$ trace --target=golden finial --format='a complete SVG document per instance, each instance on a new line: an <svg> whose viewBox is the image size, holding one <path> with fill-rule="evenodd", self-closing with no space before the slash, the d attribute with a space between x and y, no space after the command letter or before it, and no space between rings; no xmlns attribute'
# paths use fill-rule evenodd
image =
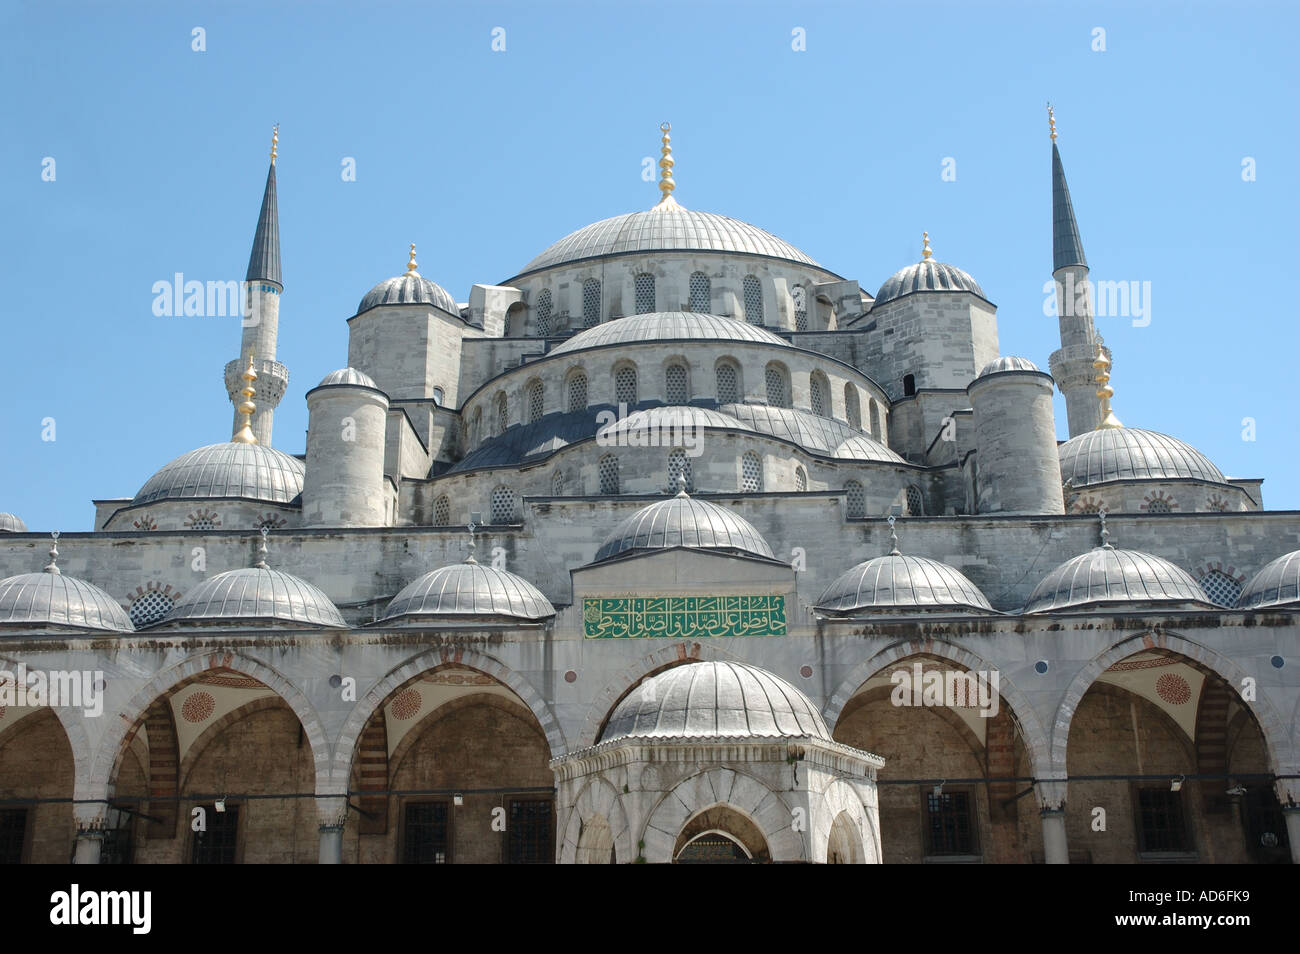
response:
<svg viewBox="0 0 1300 954"><path fill-rule="evenodd" d="M407 264L407 275L418 275L418 263L416 259L415 244L411 242L409 260Z"/></svg>
<svg viewBox="0 0 1300 954"><path fill-rule="evenodd" d="M1096 394L1100 401L1101 419L1097 429L1112 428L1119 428L1123 426L1111 410L1110 401L1114 394L1114 390L1108 385L1111 363L1105 352L1102 340L1098 337L1097 344L1097 354L1092 366L1097 370L1096 381L1098 387Z"/></svg>
<svg viewBox="0 0 1300 954"><path fill-rule="evenodd" d="M1057 135L1054 117L1054 109L1050 102L1047 105L1049 117L1050 138L1053 143L1057 140Z"/></svg>
<svg viewBox="0 0 1300 954"><path fill-rule="evenodd" d="M237 410L243 417L242 425L232 438L233 442L252 444L259 443L251 428L251 417L256 409L253 399L255 392L254 384L258 376L254 369L254 352L250 350L248 367L242 376L245 382L245 387L241 390L245 400L238 406Z"/></svg>
<svg viewBox="0 0 1300 954"><path fill-rule="evenodd" d="M927 261L931 258L933 254L928 237L928 232L923 232L923 239L922 262Z"/></svg>
<svg viewBox="0 0 1300 954"><path fill-rule="evenodd" d="M271 152L270 155L271 163L273 166L277 157L278 133L278 122L273 128L273 136Z"/></svg>
<svg viewBox="0 0 1300 954"><path fill-rule="evenodd" d="M659 186L662 196L658 205L667 208L676 207L677 203L672 196L675 186L673 174L674 161L671 154L670 135L671 123L665 122L660 125L662 136L661 158L658 164L660 169L660 181Z"/></svg>

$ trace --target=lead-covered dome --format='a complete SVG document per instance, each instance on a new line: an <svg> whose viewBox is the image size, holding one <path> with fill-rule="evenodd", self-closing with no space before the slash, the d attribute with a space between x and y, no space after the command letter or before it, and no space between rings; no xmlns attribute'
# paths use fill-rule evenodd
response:
<svg viewBox="0 0 1300 954"><path fill-rule="evenodd" d="M0 513L0 533L23 533L27 532L27 527L24 521L16 515L11 513Z"/></svg>
<svg viewBox="0 0 1300 954"><path fill-rule="evenodd" d="M750 342L788 348L793 347L782 338L765 329L735 318L696 312L652 312L607 321L578 333L552 349L547 355L564 354L603 346L644 343L667 340L704 340Z"/></svg>
<svg viewBox="0 0 1300 954"><path fill-rule="evenodd" d="M90 583L61 573L56 570L17 575L0 581L0 628L20 628L52 627L125 633L133 632L134 628L125 611L106 591Z"/></svg>
<svg viewBox="0 0 1300 954"><path fill-rule="evenodd" d="M977 377L984 377L992 374L1010 371L1042 372L1033 362L1026 358L1015 356L1003 356L987 364L980 371Z"/></svg>
<svg viewBox="0 0 1300 954"><path fill-rule="evenodd" d="M1283 555L1269 562L1250 579L1243 589L1235 605L1240 609L1250 609L1290 605L1300 602L1300 549Z"/></svg>
<svg viewBox="0 0 1300 954"><path fill-rule="evenodd" d="M157 625L165 627L175 623L192 624L262 625L269 623L284 623L307 627L346 628L347 624L328 596L317 587L293 575L265 567L256 566L223 572L204 581L190 590Z"/></svg>
<svg viewBox="0 0 1300 954"><path fill-rule="evenodd" d="M1210 606L1205 593L1189 573L1166 559L1139 551L1120 549L1105 545L1071 559L1048 574L1036 587L1024 609L1025 614L1091 606L1099 604L1190 604Z"/></svg>
<svg viewBox="0 0 1300 954"><path fill-rule="evenodd" d="M1059 451L1063 481L1075 488L1117 480L1160 480L1172 478L1190 478L1213 483L1227 483L1223 473L1202 453L1178 439L1153 431L1127 427L1106 427L1073 437L1060 446Z"/></svg>
<svg viewBox="0 0 1300 954"><path fill-rule="evenodd" d="M347 367L330 372L320 382L318 387L344 385L361 386L379 390L378 386L374 380L363 372L351 367Z"/></svg>
<svg viewBox="0 0 1300 954"><path fill-rule="evenodd" d="M305 466L301 461L276 449L258 444L227 442L198 448L172 460L151 477L133 498L132 506L170 499L243 498L264 502L287 504L299 497L302 491Z"/></svg>
<svg viewBox="0 0 1300 954"><path fill-rule="evenodd" d="M961 572L941 562L921 557L901 555L895 552L858 564L842 574L829 585L815 604L816 609L830 613L882 610L946 610L992 612L992 608L980 590Z"/></svg>
<svg viewBox="0 0 1300 954"><path fill-rule="evenodd" d="M459 618L475 616L506 617L535 621L554 616L556 611L548 599L530 582L510 572L483 565L472 560L443 567L425 574L405 586L390 603L380 625L400 620L417 623L421 620L450 617Z"/></svg>
<svg viewBox="0 0 1300 954"><path fill-rule="evenodd" d="M661 204L649 210L629 213L602 220L579 229L551 245L526 265L520 274L603 256L658 251L712 251L763 256L821 268L819 264L797 248L756 226L718 214L689 210L674 202Z"/></svg>
<svg viewBox="0 0 1300 954"><path fill-rule="evenodd" d="M676 667L640 683L616 708L600 738L602 743L626 739L660 740L690 738L810 738L826 742L833 741L824 719L805 695L789 683L757 667L728 662L697 662Z"/></svg>
<svg viewBox="0 0 1300 954"><path fill-rule="evenodd" d="M412 270L403 275L390 278L375 285L363 298L357 307L357 314L382 305L401 305L420 304L431 305L458 317L460 313L456 301L450 293L439 285Z"/></svg>
<svg viewBox="0 0 1300 954"><path fill-rule="evenodd" d="M958 267L928 259L901 269L883 283L876 295L874 307L915 292L970 292L987 301L987 297L975 278Z"/></svg>
<svg viewBox="0 0 1300 954"><path fill-rule="evenodd" d="M627 552L666 549L677 547L716 550L774 559L770 546L753 525L731 511L715 504L690 497L683 491L674 497L648 505L624 520L607 536L594 557L596 562Z"/></svg>

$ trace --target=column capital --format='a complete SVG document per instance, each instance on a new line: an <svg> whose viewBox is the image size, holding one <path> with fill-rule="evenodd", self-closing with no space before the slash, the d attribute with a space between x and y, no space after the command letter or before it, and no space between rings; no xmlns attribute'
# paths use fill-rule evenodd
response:
<svg viewBox="0 0 1300 954"><path fill-rule="evenodd" d="M1064 813L1068 784L1068 779L1046 779L1034 781L1033 785L1036 797L1042 814L1049 814Z"/></svg>

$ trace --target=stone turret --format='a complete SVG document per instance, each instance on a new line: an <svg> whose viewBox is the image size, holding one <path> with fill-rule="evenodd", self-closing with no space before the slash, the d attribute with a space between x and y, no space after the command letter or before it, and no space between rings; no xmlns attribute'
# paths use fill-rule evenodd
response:
<svg viewBox="0 0 1300 954"><path fill-rule="evenodd" d="M309 414L306 471L303 482L302 503L303 526L311 527L374 527L388 525L388 496L385 485L384 466L388 398L368 376L350 367L328 374L319 385L306 394Z"/></svg>
<svg viewBox="0 0 1300 954"><path fill-rule="evenodd" d="M976 487L977 513L1060 514L1064 512L1061 471L1057 448L1053 404L1053 380L1024 358L1004 357L987 365L967 389L974 415L977 472Z"/></svg>

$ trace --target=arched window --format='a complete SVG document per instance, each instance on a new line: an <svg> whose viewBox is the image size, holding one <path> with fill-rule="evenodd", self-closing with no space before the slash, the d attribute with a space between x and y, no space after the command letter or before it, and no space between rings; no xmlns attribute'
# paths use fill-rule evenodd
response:
<svg viewBox="0 0 1300 954"><path fill-rule="evenodd" d="M739 375L736 365L727 360L718 363L715 369L717 401L721 404L739 403L741 399L739 384Z"/></svg>
<svg viewBox="0 0 1300 954"><path fill-rule="evenodd" d="M502 433L509 427L509 403L507 394L503 391L497 393L496 402L497 426L497 433Z"/></svg>
<svg viewBox="0 0 1300 954"><path fill-rule="evenodd" d="M915 377L911 374L906 374L903 379L903 390L905 396L911 396L916 394Z"/></svg>
<svg viewBox="0 0 1300 954"><path fill-rule="evenodd" d="M615 400L619 403L624 403L630 406L636 404L638 399L637 374L635 367L630 365L622 365L615 372Z"/></svg>
<svg viewBox="0 0 1300 954"><path fill-rule="evenodd" d="M526 310L522 302L515 302L506 310L503 326L503 337L523 336L526 332Z"/></svg>
<svg viewBox="0 0 1300 954"><path fill-rule="evenodd" d="M585 410L588 402L588 384L585 372L580 370L574 372L568 380L567 411L572 412Z"/></svg>
<svg viewBox="0 0 1300 954"><path fill-rule="evenodd" d="M824 377L819 372L814 372L810 377L809 397L810 401L810 409L814 415L824 417L828 416L827 388Z"/></svg>
<svg viewBox="0 0 1300 954"><path fill-rule="evenodd" d="M515 522L517 518L516 498L512 489L503 485L493 489L491 497L490 516L493 524L507 524Z"/></svg>
<svg viewBox="0 0 1300 954"><path fill-rule="evenodd" d="M794 285L791 292L795 315L795 325L796 331L808 331L807 293L804 287L800 285Z"/></svg>
<svg viewBox="0 0 1300 954"><path fill-rule="evenodd" d="M174 598L166 592L154 589L148 590L138 597L131 603L128 615L134 625L138 627L142 627L162 619L173 609L175 602Z"/></svg>
<svg viewBox="0 0 1300 954"><path fill-rule="evenodd" d="M436 499L433 510L433 520L432 522L434 526L446 526L450 525L450 505L449 498L445 495L441 495Z"/></svg>
<svg viewBox="0 0 1300 954"><path fill-rule="evenodd" d="M683 405L689 401L687 368L679 363L672 363L665 369L665 395L666 403L673 405Z"/></svg>
<svg viewBox="0 0 1300 954"><path fill-rule="evenodd" d="M851 383L846 383L844 387L844 397L846 418L849 425L856 429L861 429L861 420L859 398L856 387Z"/></svg>
<svg viewBox="0 0 1300 954"><path fill-rule="evenodd" d="M482 423L482 407L476 407L471 418L469 439L468 443L470 447L477 447L483 438Z"/></svg>
<svg viewBox="0 0 1300 954"><path fill-rule="evenodd" d="M764 325L764 320L762 290L758 279L752 275L744 277L742 285L745 317L748 322L755 325Z"/></svg>
<svg viewBox="0 0 1300 954"><path fill-rule="evenodd" d="M646 273L640 273L635 278L635 313L640 314L653 312L656 308L656 300L655 279L653 275Z"/></svg>
<svg viewBox="0 0 1300 954"><path fill-rule="evenodd" d="M762 490L762 469L759 455L749 450L742 455L742 467L741 492L758 492Z"/></svg>
<svg viewBox="0 0 1300 954"><path fill-rule="evenodd" d="M526 391L527 421L531 423L538 421L544 414L544 387L541 381L535 380L528 384Z"/></svg>
<svg viewBox="0 0 1300 954"><path fill-rule="evenodd" d="M908 516L920 516L924 514L923 498L920 490L915 486L909 485L906 489L905 500L906 498L906 512Z"/></svg>
<svg viewBox="0 0 1300 954"><path fill-rule="evenodd" d="M1227 574L1215 568L1200 578L1199 583L1211 601L1219 605L1229 607L1234 606L1241 593L1242 584Z"/></svg>
<svg viewBox="0 0 1300 954"><path fill-rule="evenodd" d="M434 387L432 393L433 399L438 406L442 406L444 401L444 390L440 387Z"/></svg>
<svg viewBox="0 0 1300 954"><path fill-rule="evenodd" d="M870 424L870 433L878 440L883 442L884 438L881 426L880 410L878 405L873 398L869 402Z"/></svg>
<svg viewBox="0 0 1300 954"><path fill-rule="evenodd" d="M693 493L694 489L690 459L684 449L676 448L670 452L668 460L668 488L670 492L675 493L680 490L679 477L685 477L685 488L689 493Z"/></svg>
<svg viewBox="0 0 1300 954"><path fill-rule="evenodd" d="M711 308L711 283L709 277L701 272L693 272L689 280L689 310L693 312L709 312Z"/></svg>
<svg viewBox="0 0 1300 954"><path fill-rule="evenodd" d="M1172 513L1171 501L1163 497L1157 497L1149 501L1147 508L1147 513Z"/></svg>
<svg viewBox="0 0 1300 954"><path fill-rule="evenodd" d="M543 289L538 298L536 308L536 332L538 336L543 337L549 336L552 332L551 322L552 314L552 297L550 289Z"/></svg>
<svg viewBox="0 0 1300 954"><path fill-rule="evenodd" d="M784 367L774 362L769 364L765 371L765 380L768 404L775 407L786 408L791 407L788 374Z"/></svg>
<svg viewBox="0 0 1300 954"><path fill-rule="evenodd" d="M804 492L807 488L807 478L805 470L800 466L796 465L794 476L794 483L796 492Z"/></svg>
<svg viewBox="0 0 1300 954"><path fill-rule="evenodd" d="M502 337L510 337L512 329L512 312L507 312L503 320L503 324Z"/></svg>
<svg viewBox="0 0 1300 954"><path fill-rule="evenodd" d="M856 480L850 480L845 483L846 503L846 515L850 518L860 518L865 517L866 504L864 486Z"/></svg>
<svg viewBox="0 0 1300 954"><path fill-rule="evenodd" d="M620 470L618 458L613 454L607 454L600 458L598 466L600 491L601 495L616 495L620 493Z"/></svg>
<svg viewBox="0 0 1300 954"><path fill-rule="evenodd" d="M591 328L600 322L602 289L601 282L596 279L586 279L583 284L583 317L584 327Z"/></svg>
<svg viewBox="0 0 1300 954"><path fill-rule="evenodd" d="M561 496L564 494L565 480L565 476L562 470L558 469L553 474L551 485L551 492L553 496Z"/></svg>

